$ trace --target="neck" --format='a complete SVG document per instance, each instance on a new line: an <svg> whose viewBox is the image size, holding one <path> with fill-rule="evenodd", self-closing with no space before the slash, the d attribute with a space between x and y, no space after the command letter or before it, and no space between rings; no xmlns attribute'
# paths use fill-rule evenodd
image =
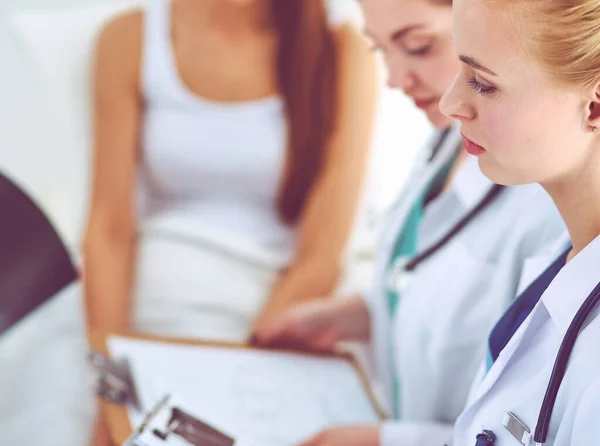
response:
<svg viewBox="0 0 600 446"><path fill-rule="evenodd" d="M270 28L271 24L270 9L270 2L266 0L257 0L239 5L234 1L220 0L203 0L200 13L203 15L203 21L207 23L214 28L226 29L233 32L246 31L261 31ZM195 4L201 2L192 2Z"/></svg>
<svg viewBox="0 0 600 446"><path fill-rule="evenodd" d="M469 156L462 145L461 145L459 149L455 160L452 166L446 182L443 187L442 192L447 191L452 185L454 179L460 170L460 169Z"/></svg>
<svg viewBox="0 0 600 446"><path fill-rule="evenodd" d="M573 177L542 185L552 198L565 222L574 247L570 257L574 256L582 250L600 234L600 155L591 160Z"/></svg>

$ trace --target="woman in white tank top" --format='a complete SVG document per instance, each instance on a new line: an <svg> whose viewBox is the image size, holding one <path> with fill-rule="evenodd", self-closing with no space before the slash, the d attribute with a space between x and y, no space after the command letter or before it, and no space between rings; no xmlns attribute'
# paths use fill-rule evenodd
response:
<svg viewBox="0 0 600 446"><path fill-rule="evenodd" d="M329 17L323 0L149 0L143 9L123 15L106 26L98 40L95 67L95 155L92 206L85 247L85 278L88 325L91 330L115 331L132 330L163 335L245 341L252 329L295 303L330 294L336 283L342 255L352 225L367 159L376 87L374 62L357 30ZM105 444L99 433L96 444Z"/></svg>

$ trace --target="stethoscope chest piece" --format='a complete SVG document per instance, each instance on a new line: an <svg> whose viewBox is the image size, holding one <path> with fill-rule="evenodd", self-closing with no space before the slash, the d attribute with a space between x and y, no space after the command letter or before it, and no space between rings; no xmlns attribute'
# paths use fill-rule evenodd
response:
<svg viewBox="0 0 600 446"><path fill-rule="evenodd" d="M387 286L388 290L401 295L408 289L413 275L413 272L406 269L407 264L409 263L410 259L406 257L400 257L395 259L389 272Z"/></svg>
<svg viewBox="0 0 600 446"><path fill-rule="evenodd" d="M482 433L478 434L476 438L476 445L474 446L494 446L495 444L496 438L495 434L491 431L487 430L483 430Z"/></svg>

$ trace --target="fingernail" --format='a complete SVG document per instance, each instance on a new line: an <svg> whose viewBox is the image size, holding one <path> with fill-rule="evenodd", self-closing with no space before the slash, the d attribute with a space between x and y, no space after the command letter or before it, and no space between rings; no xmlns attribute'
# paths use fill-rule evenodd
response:
<svg viewBox="0 0 600 446"><path fill-rule="evenodd" d="M258 344L258 336L256 334L252 334L249 339L249 344L254 346Z"/></svg>

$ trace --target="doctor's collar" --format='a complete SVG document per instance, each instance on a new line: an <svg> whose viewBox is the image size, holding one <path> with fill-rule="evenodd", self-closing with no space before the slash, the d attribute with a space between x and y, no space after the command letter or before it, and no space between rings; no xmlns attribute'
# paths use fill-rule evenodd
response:
<svg viewBox="0 0 600 446"><path fill-rule="evenodd" d="M570 323L588 295L600 281L600 244L600 236L598 236L569 262L562 269L544 293L541 299L552 320L556 325L562 337L564 336Z"/></svg>

